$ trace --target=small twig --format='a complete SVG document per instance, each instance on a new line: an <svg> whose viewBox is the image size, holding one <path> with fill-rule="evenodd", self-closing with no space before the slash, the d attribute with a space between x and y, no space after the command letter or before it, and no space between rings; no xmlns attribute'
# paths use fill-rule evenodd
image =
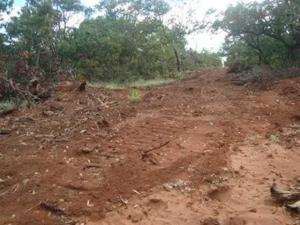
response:
<svg viewBox="0 0 300 225"><path fill-rule="evenodd" d="M126 206L128 204L128 200L124 200L120 195L119 198L122 204L124 204Z"/></svg>
<svg viewBox="0 0 300 225"><path fill-rule="evenodd" d="M26 212L28 212L35 208L36 208L41 205L41 202L39 202L39 203L26 210Z"/></svg>
<svg viewBox="0 0 300 225"><path fill-rule="evenodd" d="M61 209L57 206L56 205L49 202L42 202L39 204L42 209L50 212L57 215L65 215L65 213L63 209Z"/></svg>
<svg viewBox="0 0 300 225"><path fill-rule="evenodd" d="M169 144L170 143L170 139L169 141L167 141L163 143L158 146L157 146L145 151L143 151L143 155L146 155L148 153L161 148Z"/></svg>
<svg viewBox="0 0 300 225"><path fill-rule="evenodd" d="M90 165L85 165L83 168L83 170L91 168L101 168L101 166L97 164L88 164Z"/></svg>

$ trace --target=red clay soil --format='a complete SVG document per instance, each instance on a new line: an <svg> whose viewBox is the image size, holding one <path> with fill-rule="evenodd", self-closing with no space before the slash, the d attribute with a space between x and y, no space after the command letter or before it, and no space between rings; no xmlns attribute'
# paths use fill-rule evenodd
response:
<svg viewBox="0 0 300 225"><path fill-rule="evenodd" d="M37 225L78 224L82 225L119 224L202 224L207 225L222 224L226 225L261 224L267 225L294 224L298 218L288 212L280 205L273 202L269 194L269 188L275 180L281 184L290 185L299 179L300 169L300 113L300 78L279 81L266 91L244 86L234 86L228 78L225 71L206 71L193 73L189 78L165 86L141 89L141 102L135 103L128 100L129 90L110 90L88 87L86 92L67 91L61 90L57 92L55 98L33 108L18 112L0 119L0 224Z"/></svg>

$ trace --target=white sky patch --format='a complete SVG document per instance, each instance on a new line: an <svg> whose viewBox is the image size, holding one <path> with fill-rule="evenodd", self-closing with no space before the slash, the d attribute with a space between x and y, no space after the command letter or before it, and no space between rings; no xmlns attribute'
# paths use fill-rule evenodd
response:
<svg viewBox="0 0 300 225"><path fill-rule="evenodd" d="M10 13L9 14L5 13L0 13L0 17L2 21L3 18L3 22L9 22L11 17L14 17L18 15L18 14L21 10L21 6L14 6Z"/></svg>
<svg viewBox="0 0 300 225"><path fill-rule="evenodd" d="M172 6L172 10L169 13L168 17L176 18L176 21L183 24L187 24L191 21L201 21L205 16L206 12L210 9L215 9L218 11L223 11L231 4L235 4L242 1L238 0L186 0L184 1L170 1L170 5ZM188 47L198 51L205 49L216 52L221 48L224 42L226 34L224 32L220 32L217 34L212 34L208 31L204 30L199 31L199 32L191 34L187 36ZM252 0L245 0L242 2L249 2Z"/></svg>
<svg viewBox="0 0 300 225"><path fill-rule="evenodd" d="M68 27L74 27L78 28L81 23L82 23L85 18L84 13L80 13L76 14L70 17L70 18L67 24Z"/></svg>
<svg viewBox="0 0 300 225"><path fill-rule="evenodd" d="M82 0L82 2L85 6L90 7L91 7L99 3L99 0Z"/></svg>

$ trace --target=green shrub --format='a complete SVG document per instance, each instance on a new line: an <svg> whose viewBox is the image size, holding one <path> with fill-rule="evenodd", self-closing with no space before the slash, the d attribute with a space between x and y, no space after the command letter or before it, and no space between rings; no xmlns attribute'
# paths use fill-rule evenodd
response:
<svg viewBox="0 0 300 225"><path fill-rule="evenodd" d="M132 102L140 102L142 99L141 93L138 89L134 88L130 90L129 96L129 100Z"/></svg>
<svg viewBox="0 0 300 225"><path fill-rule="evenodd" d="M11 101L2 101L4 102L0 102L0 115L4 115L9 113L15 110L17 107L15 103Z"/></svg>

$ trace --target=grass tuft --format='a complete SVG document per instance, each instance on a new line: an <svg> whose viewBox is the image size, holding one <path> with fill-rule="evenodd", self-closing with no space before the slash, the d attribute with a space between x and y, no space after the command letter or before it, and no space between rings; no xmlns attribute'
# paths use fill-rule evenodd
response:
<svg viewBox="0 0 300 225"><path fill-rule="evenodd" d="M16 104L12 101L2 101L4 102L0 102L0 115L4 115L8 114L12 112L17 108Z"/></svg>
<svg viewBox="0 0 300 225"><path fill-rule="evenodd" d="M97 88L104 88L113 90L117 90L129 88L142 88L159 86L169 84L178 80L181 80L183 77L183 73L179 73L175 75L177 76L173 76L173 78L167 78L153 79L149 80L141 79L135 81L122 83L114 82L95 82L89 83L89 86Z"/></svg>
<svg viewBox="0 0 300 225"><path fill-rule="evenodd" d="M130 90L129 95L129 100L132 102L136 103L141 101L142 99L141 93L138 89L134 88Z"/></svg>
<svg viewBox="0 0 300 225"><path fill-rule="evenodd" d="M269 138L271 142L275 143L279 143L280 141L280 136L277 134L271 134Z"/></svg>

